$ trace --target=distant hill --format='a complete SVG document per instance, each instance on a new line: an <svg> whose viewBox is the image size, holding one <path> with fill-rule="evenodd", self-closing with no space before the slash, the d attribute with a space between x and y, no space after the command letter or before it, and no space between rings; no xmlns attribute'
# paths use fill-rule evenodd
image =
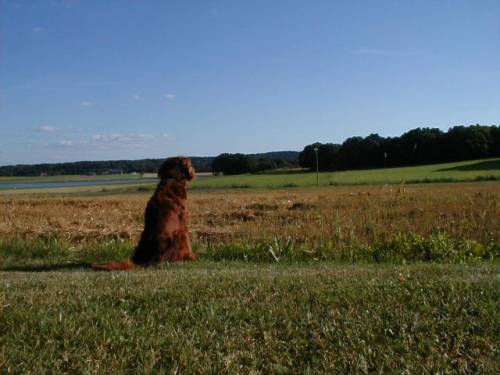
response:
<svg viewBox="0 0 500 375"><path fill-rule="evenodd" d="M29 165L25 164L2 166L0 168L0 176L29 176L52 175L67 175L100 174L131 173L153 173L157 171L164 159L141 159L139 160L119 160L97 161L84 161L61 163L46 163ZM256 154L252 155L258 158L266 158L297 163L299 152L293 151L279 151ZM212 163L215 157L191 157L195 168L199 172L212 172Z"/></svg>

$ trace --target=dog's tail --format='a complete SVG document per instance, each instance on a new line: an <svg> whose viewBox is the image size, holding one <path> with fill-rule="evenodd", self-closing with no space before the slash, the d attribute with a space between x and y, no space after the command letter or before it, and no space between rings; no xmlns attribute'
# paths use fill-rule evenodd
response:
<svg viewBox="0 0 500 375"><path fill-rule="evenodd" d="M138 266L138 265L133 262L129 260L127 261L110 262L104 263L95 263L91 264L92 269L97 270L109 271L118 270L128 270L139 267Z"/></svg>

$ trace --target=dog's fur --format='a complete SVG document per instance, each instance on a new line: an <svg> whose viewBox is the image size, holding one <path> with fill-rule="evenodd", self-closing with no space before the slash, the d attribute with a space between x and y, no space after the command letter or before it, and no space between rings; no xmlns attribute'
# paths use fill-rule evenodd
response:
<svg viewBox="0 0 500 375"><path fill-rule="evenodd" d="M145 226L139 243L131 259L127 261L92 264L92 268L100 270L122 270L140 267L145 267L165 261L171 262L195 259L190 243L188 230L187 189L187 183L195 177L195 172L190 159L185 157L176 157L167 159L162 165L158 173L160 181L153 196L149 200L145 213Z"/></svg>

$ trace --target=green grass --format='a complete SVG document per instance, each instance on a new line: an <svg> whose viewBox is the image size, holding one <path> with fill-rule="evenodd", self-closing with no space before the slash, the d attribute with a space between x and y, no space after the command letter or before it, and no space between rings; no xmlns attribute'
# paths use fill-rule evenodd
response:
<svg viewBox="0 0 500 375"><path fill-rule="evenodd" d="M88 262L127 258L133 250L133 241L114 239L74 244L53 237L33 239L12 238L0 240L0 367L7 373L114 373L262 374L277 373L475 373L496 374L500 370L497 358L500 322L500 278L499 249L497 245L485 246L473 241L457 241L440 234L423 237L406 233L386 243L341 249L327 248L307 249L285 238L251 244L239 243L213 245L193 244L200 261L181 264L165 264L147 269L124 272L100 273L89 270Z"/></svg>
<svg viewBox="0 0 500 375"><path fill-rule="evenodd" d="M321 172L319 176L319 185L353 185L376 184L392 184L426 182L455 182L468 181L495 180L500 179L500 159L490 159L451 163L409 167L332 172ZM303 187L316 185L316 173L290 173L288 174L253 174L230 176L209 177L197 180L192 185L192 189L229 188Z"/></svg>
<svg viewBox="0 0 500 375"><path fill-rule="evenodd" d="M500 285L497 264L485 264L470 266L437 265L385 266L351 266L322 263L314 265L259 265L242 263L198 262L187 264L166 265L155 269L117 273L73 272L0 272L0 367L7 373L135 374L166 373L200 374L341 373L442 373L467 374L474 373L497 374L499 370L498 354Z"/></svg>

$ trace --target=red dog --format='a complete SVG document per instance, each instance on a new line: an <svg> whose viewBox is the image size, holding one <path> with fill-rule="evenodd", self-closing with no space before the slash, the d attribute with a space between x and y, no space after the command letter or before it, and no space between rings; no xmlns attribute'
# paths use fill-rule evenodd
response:
<svg viewBox="0 0 500 375"><path fill-rule="evenodd" d="M149 200L145 213L145 226L139 243L131 260L127 261L92 264L92 268L99 270L122 270L140 267L145 267L165 261L171 262L196 259L191 248L188 229L187 190L187 182L195 178L195 172L190 159L185 157L167 158L160 168L158 174L160 181L154 194Z"/></svg>

